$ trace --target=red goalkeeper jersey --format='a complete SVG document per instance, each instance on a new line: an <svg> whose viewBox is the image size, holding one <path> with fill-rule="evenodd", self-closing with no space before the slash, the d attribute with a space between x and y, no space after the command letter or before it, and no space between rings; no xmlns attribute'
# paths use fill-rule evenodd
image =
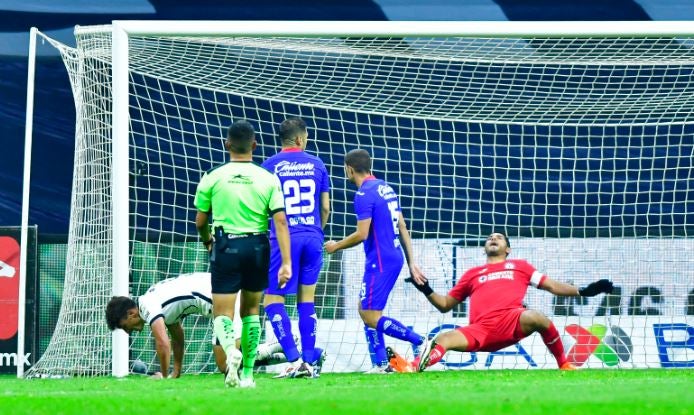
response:
<svg viewBox="0 0 694 415"><path fill-rule="evenodd" d="M470 325L489 317L493 317L505 311L522 307L524 298L529 284L539 288L546 277L525 260L511 259L500 263L488 264L472 268L462 275L461 279L450 291L448 295L462 302L466 297L470 297Z"/></svg>

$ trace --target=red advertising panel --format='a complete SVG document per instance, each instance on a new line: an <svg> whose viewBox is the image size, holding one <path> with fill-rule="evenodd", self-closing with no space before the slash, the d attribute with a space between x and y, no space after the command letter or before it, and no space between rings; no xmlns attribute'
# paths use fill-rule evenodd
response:
<svg viewBox="0 0 694 415"><path fill-rule="evenodd" d="M37 320L38 298L37 294L38 276L38 251L36 227L30 227L27 240L27 261L24 265L20 263L20 247L21 233L19 227L0 227L0 373L17 373L17 364L22 364L26 369L37 360ZM17 343L19 300L19 281L20 271L23 266L26 271L25 324L25 350L23 356L17 356Z"/></svg>
<svg viewBox="0 0 694 415"><path fill-rule="evenodd" d="M19 244L14 238L7 236L0 236L0 340L6 340L14 337L17 332L18 302L20 266L20 251Z"/></svg>

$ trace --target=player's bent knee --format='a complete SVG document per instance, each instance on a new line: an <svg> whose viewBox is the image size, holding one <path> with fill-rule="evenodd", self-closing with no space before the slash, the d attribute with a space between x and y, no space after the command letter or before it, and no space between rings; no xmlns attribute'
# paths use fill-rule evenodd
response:
<svg viewBox="0 0 694 415"><path fill-rule="evenodd" d="M378 322L382 315L382 311L374 310L359 310L359 314L364 324L371 328L377 328Z"/></svg>
<svg viewBox="0 0 694 415"><path fill-rule="evenodd" d="M463 352L467 350L468 346L468 342L466 336L458 330L453 330L447 332L441 333L434 339L437 344L441 345L444 349L458 351Z"/></svg>
<svg viewBox="0 0 694 415"><path fill-rule="evenodd" d="M536 331L540 331L548 328L551 322L543 313L533 310L527 310L521 314L520 321L522 329L526 334L529 334Z"/></svg>

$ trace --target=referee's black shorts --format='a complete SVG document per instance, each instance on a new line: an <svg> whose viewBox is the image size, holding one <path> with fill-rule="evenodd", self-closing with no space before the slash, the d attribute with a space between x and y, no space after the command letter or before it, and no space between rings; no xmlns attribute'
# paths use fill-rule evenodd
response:
<svg viewBox="0 0 694 415"><path fill-rule="evenodd" d="M268 279L270 256L270 247L268 238L266 234L233 235L222 234L215 235L215 243L210 258L212 293L217 294L223 294L236 293L241 289L254 292L264 291L268 286Z"/></svg>

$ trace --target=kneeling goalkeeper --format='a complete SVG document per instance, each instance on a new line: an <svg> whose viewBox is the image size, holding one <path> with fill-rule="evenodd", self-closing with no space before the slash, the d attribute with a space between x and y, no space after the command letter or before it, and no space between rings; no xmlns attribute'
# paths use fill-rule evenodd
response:
<svg viewBox="0 0 694 415"><path fill-rule="evenodd" d="M426 282L420 285L410 279L405 280L413 283L418 290L425 294L429 302L444 314L470 296L470 324L438 335L427 343L413 363L416 369L420 371L440 361L448 350L467 352L483 351L494 352L514 344L535 332L540 333L543 341L556 360L561 370L572 370L576 367L567 360L559 333L552 322L541 312L524 308L522 302L529 284L558 296L594 296L600 293L612 293L613 282L602 279L583 288L552 280L538 271L527 261L507 258L511 251L508 237L501 233L491 233L485 243L486 264L469 269L447 295L436 294Z"/></svg>

